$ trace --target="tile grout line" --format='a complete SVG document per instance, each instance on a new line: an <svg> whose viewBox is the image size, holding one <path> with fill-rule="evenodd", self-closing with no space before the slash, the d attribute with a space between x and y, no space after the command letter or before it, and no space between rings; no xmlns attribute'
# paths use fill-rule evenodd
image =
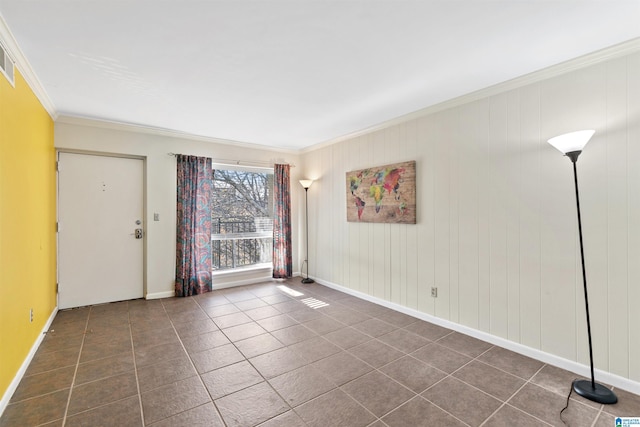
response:
<svg viewBox="0 0 640 427"><path fill-rule="evenodd" d="M429 401L403 384L400 383L379 369L390 364L406 356L411 357L418 361L420 361L403 350L378 339L382 336L387 335L399 330L402 330L428 340L430 342L424 346L429 345L432 341L420 335L406 329L404 328L416 322L412 322L407 325L401 326L376 317L370 317L361 322L357 322L353 324L347 324L337 319L335 319L329 314L321 313L324 315L342 324L346 327L353 327L353 325L373 319L377 320L394 327L393 330L377 336L374 336L355 328L352 328L355 330L365 334L369 338L364 344L375 340L395 350L402 352L403 354L379 367L374 366L359 357L348 350L337 346L342 351L354 357L372 368L372 371L363 374L351 380L344 384L336 386L335 388L311 399L309 401L314 400L334 390L338 389L346 394L360 406L362 407L370 413L379 421L386 425L382 419L385 416L403 406L410 401L416 398L420 398ZM372 373L373 372L377 372L388 378L398 384L412 393L413 395L410 399L395 407L383 414L379 417L374 414L368 409L342 388L345 385L353 382L363 377ZM348 310L352 310L355 312L362 313L361 311L344 305L338 302L337 304ZM444 411L446 413L457 419L455 416ZM323 334L318 336L324 338ZM297 323L302 324L302 321Z"/></svg>
<svg viewBox="0 0 640 427"><path fill-rule="evenodd" d="M67 417L73 390L76 380L77 373L79 368L80 361L88 328L89 322L93 308L90 306L85 323L85 327L83 333L82 341L81 341L78 355L75 366L74 373L71 384L69 390L69 394L65 408L64 414L62 420L62 427L66 426Z"/></svg>
<svg viewBox="0 0 640 427"><path fill-rule="evenodd" d="M339 390L343 392L359 406L363 408L364 410L368 412L377 420L372 423L374 423L380 419L367 408L359 402L348 393L343 390L340 385L336 385L331 381L335 386L330 390L324 392L294 407L276 390L273 387L269 380L264 377L260 371L256 369L254 365L247 359L245 358L251 365L261 376L269 385L274 392L289 406L290 410L294 412L298 417L302 418L296 409L296 408L301 406L328 394L335 390ZM316 334L316 337L319 337L334 345L331 341L327 340L323 335L317 333L304 325L307 322L302 322L292 317L293 320L297 322L296 325L290 325L295 326L300 325L310 330ZM337 319L335 319L330 315L322 312L318 312L324 317L326 317L336 321L345 327L349 327L349 325ZM267 331L267 333L274 337L277 340L285 346L282 348L288 348L296 344L306 341L306 340L301 341L293 343L289 345L284 344L276 337L270 333L274 331ZM290 349L295 354L300 357L306 362L308 361L300 355L294 350ZM316 362L310 362L302 366L311 366ZM336 347L340 349L343 352L348 351L336 345ZM263 421L266 422L282 414L278 414L268 420ZM318 360L322 360L332 356L334 354L327 356ZM377 369L364 361L362 362L370 366L375 370ZM301 301L294 298L293 297L292 301ZM359 378L370 373L369 371L367 374L364 374L358 377ZM288 312L286 313L280 313L286 315L292 312ZM376 339L375 337L371 337L371 340ZM357 356L353 355L355 357L360 360ZM244 312L239 306L238 308ZM350 355L352 353L346 352ZM319 297L323 298L325 297L317 296ZM311 296L316 296L315 294ZM286 329L285 327L281 329ZM284 373L280 375L287 374ZM258 323L255 320L253 321ZM270 353L268 352L263 354ZM308 320L310 321L314 319ZM351 380L353 381L357 379ZM343 307L346 308L348 307ZM333 353L336 354L338 353ZM298 369L300 368L295 368ZM293 371L288 371L291 372ZM274 377L275 378L278 376Z"/></svg>
<svg viewBox="0 0 640 427"><path fill-rule="evenodd" d="M528 384L532 384L550 392L557 393L531 381L548 364L544 364L528 379L526 379L481 360L479 358L490 351L494 348L502 348L498 346L492 345L492 346L468 362L449 374L448 376L458 380L483 393L497 400L501 400L496 397L454 376L453 375L474 361L484 364L509 375L524 381L523 385L516 390L509 398L502 402L500 406L482 422L482 426L488 421L502 408L507 405L536 419L548 425L549 424L530 413L514 406L508 403L513 397L516 394ZM467 357L471 357L447 346L443 347ZM429 389L435 386L446 379L446 377L429 387ZM448 334L433 342L441 341L440 340L452 334ZM594 422L597 421L598 414ZM578 401L575 402L583 404Z"/></svg>
<svg viewBox="0 0 640 427"><path fill-rule="evenodd" d="M489 364L485 363L489 366L490 366L503 372L525 381L523 385L516 390L512 395L501 404L499 408L486 419L481 425L483 425L504 406L509 406L532 417L533 418L542 422L548 425L552 425L530 413L529 412L512 405L509 402L513 397L527 385L529 384L537 386L543 389L543 390L550 391L556 394L556 393L536 383L532 382L532 379L544 369L548 365L543 363L541 367L533 374L531 375L529 379L525 379L516 375L515 375ZM492 347L473 359L480 363L484 363L480 360L477 359L494 348L502 348L494 345ZM474 386L465 382L465 383L477 389L478 388ZM485 394L491 395L485 392Z"/></svg>
<svg viewBox="0 0 640 427"><path fill-rule="evenodd" d="M131 318L129 308L129 304L127 301L127 312L128 322L129 336L131 344L132 352L132 356L134 368L134 373L136 381L136 386L138 394L138 401L140 410L141 418L141 422L143 427L145 426L145 422L144 413L142 402L142 394L140 388L137 363L135 349L135 345L133 339L133 334L131 322Z"/></svg>
<svg viewBox="0 0 640 427"><path fill-rule="evenodd" d="M327 379L328 381L332 383L332 385L336 385L332 389L324 392L306 401L301 403L295 407L290 405L278 391L274 389L274 390L290 407L293 412L301 419L303 418L300 415L296 410L296 408L313 401L332 392L333 391L338 390L338 389L344 392L345 391L341 390L340 385L337 385L331 381ZM378 417L361 404L355 400L352 396L345 392L347 395L366 411L376 418L376 422L378 419ZM334 345L342 351L346 351L347 350L343 349L325 338L324 336L317 333L309 328L305 326L305 327L313 332L319 337ZM350 326L322 312L320 312L322 315L326 317L336 321L340 323L346 327ZM307 363L302 366L312 366L314 363L332 356L333 355L338 353L333 354L325 357L313 362ZM303 340L303 341L296 342L289 345L285 345L286 344L282 343L284 346L283 348L288 348L296 344L306 341L307 340ZM299 325L303 326L305 322L301 322L296 319L292 317L292 319L296 321L298 326ZM295 350L290 350L293 351L297 356L302 357L295 352ZM265 381L269 382L270 381L265 379ZM287 315L289 315L286 313L281 313ZM277 337L273 337L276 339L277 341ZM303 368L301 367L299 368L295 368L298 369ZM287 373L284 373L280 375L283 375ZM302 358L304 359L306 363L306 359ZM272 388L271 383L269 383ZM293 326L297 326L295 325L290 325ZM285 329L287 328L283 328L281 329ZM267 333L271 334L271 332ZM288 372L292 372L294 371L290 371ZM276 417L272 417L272 419L274 418ZM268 353L263 353L266 354ZM278 376L274 377L275 378ZM305 424L306 426L306 421Z"/></svg>
<svg viewBox="0 0 640 427"><path fill-rule="evenodd" d="M245 357L245 359L260 375L269 386L287 405L293 413L297 416L307 425L306 423L296 409L301 406L319 398L327 394L340 388L341 387L337 385L330 390L324 392L306 401L301 403L294 407L275 389L268 379L266 379L262 373L257 369L249 359ZM322 335L303 325L307 322L302 322L288 315L288 314L294 311L290 311L285 313L280 312L280 315L286 315L291 318L296 322L296 325L291 325L290 327L299 325L304 327L312 332L316 335L314 338L319 337L334 345ZM271 333L275 331L265 331L267 333L283 345L287 349L292 346L306 340L297 342L287 345L281 341ZM336 321L345 327L349 327L346 324L322 312L318 312L324 317L326 317ZM378 420L378 418L366 408L350 396L351 395L346 394L354 401ZM283 375L289 372L292 372L303 367L308 366L312 367L314 362L309 362L299 368L280 374ZM287 412L286 410L284 413L276 415L260 423L259 426ZM308 361L300 355L295 350L291 349L289 350L306 362ZM291 301L301 301L292 297ZM252 319L254 323L259 324L256 320ZM341 351L345 350L336 345ZM330 355L318 360L321 360L331 356ZM273 306L275 304L269 304L269 306ZM256 295L256 297L262 299L262 298ZM312 322L313 319L307 320ZM245 311L238 307L243 312ZM243 354L240 350L241 349L237 349ZM273 377L276 378L280 375ZM286 327L280 329L286 329ZM232 342L235 346L235 342ZM262 354L268 354L268 352ZM335 386L335 383L331 384Z"/></svg>
<svg viewBox="0 0 640 427"><path fill-rule="evenodd" d="M519 379L524 380L523 385L516 390L509 398L502 402L500 406L491 414L483 421L482 426L503 407L508 404L507 402L516 394L529 383L536 385L538 385L534 383L530 380L541 371L547 364L543 364L529 379L522 378L510 372L504 371L504 370L494 366L492 364L486 363L479 359L483 355L490 351L497 346L492 346L477 356L473 357L469 362L461 366L457 369L449 374L444 378L430 386L427 390L435 386L439 383L444 380L448 377L451 377L460 381L493 398L497 398L496 397L481 390L471 384L470 384L452 375L462 369L469 364L474 361L478 361L480 363L484 364L504 373ZM548 425L545 421L541 420L532 414L515 407L508 405L515 409L528 415ZM432 341L432 343L435 343L450 335L456 331L452 331L444 336L439 338L436 340ZM455 352L463 355L469 358L469 356L447 346L443 346ZM396 325L392 325L397 328L406 330L406 326L404 327L399 327ZM601 411L596 415L594 422L596 422L599 415ZM410 352L406 354L415 358ZM396 408L388 412L392 412L398 408ZM444 411L448 414L454 416L446 411ZM424 397L419 394L417 395L424 398ZM405 403L397 407L403 406L406 402ZM375 340L379 337L374 337ZM432 405L434 403L429 401ZM544 386L543 389L547 390ZM495 400L500 400L499 398ZM394 363L393 362L388 363ZM382 319L377 319L380 320ZM441 345L443 344L438 344ZM378 370L380 369L375 369ZM580 403L582 402L577 402Z"/></svg>
<svg viewBox="0 0 640 427"><path fill-rule="evenodd" d="M388 415L401 407L405 405L412 400L416 398L420 398L424 400L437 407L447 414L451 416L455 419L467 425L467 423L461 420L454 415L444 409L439 407L436 403L432 402L421 394L425 392L448 377L448 374L440 380L428 387L426 389L419 393L414 392L406 386L400 383L396 380L385 373L376 368L375 370L386 376L397 383L414 393L414 396L381 416L380 418ZM400 359L396 359L387 364L380 367L382 368ZM435 369L446 374L446 372L442 371L435 367L432 367ZM407 356L413 357L408 354L400 358ZM414 359L424 363L418 359Z"/></svg>
<svg viewBox="0 0 640 427"><path fill-rule="evenodd" d="M244 356L246 361L263 379L265 383L267 383L271 390L279 396L285 404L289 407L289 411L291 411L294 413L302 420L302 418L295 409L295 407L290 404L285 398L285 397L278 392L270 382L256 367L244 354L235 344L235 342L230 340L232 343L240 353ZM289 346L285 344L272 334L273 331L268 331L265 329L266 333L273 337L275 339L283 345L284 346L280 348L288 348ZM263 424L269 421L274 419L288 411L283 412L283 413L275 415L272 417L259 423L258 426ZM286 315L296 321L298 326L303 324L301 322L285 313L280 312L280 315ZM254 323L261 327L263 327L254 319L250 317L252 316L247 316L251 318ZM244 310L233 303L236 307L240 309L244 314L245 310ZM320 395L315 397L317 398L329 392L325 392ZM272 308L273 304L266 303ZM298 405L298 407L302 405L307 402L304 402ZM262 298L256 295L256 297L262 300ZM298 301L300 300L292 299L292 301ZM289 350L295 353L297 355L294 350ZM263 353L263 354L267 354L270 352L265 352L267 353ZM271 351L273 351L280 350L278 349L274 350ZM257 357L260 355L257 355L253 357ZM271 379L278 377L279 376L276 376ZM278 309L274 307L275 309L279 311ZM308 365L303 365L306 366L311 364L306 364ZM312 398L308 401L313 400ZM294 326L296 325L292 325L290 326ZM287 328L283 328L281 329L285 329ZM305 421L305 425L307 424ZM286 373L281 374L282 375ZM238 340L241 341L243 340ZM293 371L288 371L291 372Z"/></svg>
<svg viewBox="0 0 640 427"><path fill-rule="evenodd" d="M205 311L205 315L206 313L208 317L218 328L218 329L229 341L240 354L244 357L244 361L246 361L260 376L263 380L263 382L267 384L273 392L277 394L290 409L289 410L293 411L294 409L284 398L271 384L265 377L253 364L246 356L237 346L234 341L231 340L218 325L209 314ZM219 414L221 419L225 425L227 424L222 415L219 411L213 400L209 391L203 383L208 394L212 401L212 402L216 408L216 410ZM240 391L245 390L257 384L253 384L253 385L248 386L229 394L219 397L222 398L227 396ZM229 300L229 303L233 305L241 311L239 312L241 312L246 315L245 310L239 307L233 302ZM270 418L261 422L260 424L262 424L279 416L283 414L277 414ZM262 327L258 322L249 316L248 316L251 320L251 322L248 322L244 324L254 323L259 326ZM271 332L265 329L266 333L270 335L279 342L280 342L275 336L271 335ZM226 365L226 366L230 366L234 364L241 363L242 363L242 361L240 362L236 362L230 365ZM219 367L221 368L216 368L218 369L222 369L225 367ZM197 373L200 377L201 379L201 374ZM208 372L212 372L216 370L215 368L214 370ZM256 296L257 298L261 299L260 297ZM288 346L286 346L282 348L286 348ZM289 411L286 411L282 413L285 413ZM203 308L200 305L201 309ZM235 325L235 326L239 326L240 325ZM268 305L271 306L271 304ZM285 313L280 313L283 314ZM241 341L243 340L238 340Z"/></svg>
<svg viewBox="0 0 640 427"><path fill-rule="evenodd" d="M212 397L202 378L202 376L196 367L192 359L191 354L187 350L182 340L182 338L177 331L173 320L167 311L164 303L161 299L161 302L163 309L167 315L172 328L177 337L179 342L198 378L202 387L203 387L209 397L210 401L214 408L219 418L223 423L226 427L227 424ZM204 312L208 319L212 320L203 308L196 299L195 303L202 312ZM169 416L165 420L179 414L176 413ZM180 413L183 413L194 408L190 408ZM201 404L196 407L202 406ZM159 422L160 420L156 421Z"/></svg>
<svg viewBox="0 0 640 427"><path fill-rule="evenodd" d="M502 402L502 404L488 417L483 421L479 427L481 427L487 423L498 411L507 405L547 425L552 425L540 419L534 415L530 413L512 405L508 403L512 398L522 390L525 386L529 384L531 379L537 375L547 364L543 364L540 368L513 393L509 398ZM515 376L519 379L520 377Z"/></svg>
<svg viewBox="0 0 640 427"><path fill-rule="evenodd" d="M431 404L435 406L441 410L448 415L468 426L469 424L463 421L456 416L432 401L421 395L444 381L449 378L459 381L491 397L493 397L484 391L453 376L454 373L457 372L471 363L476 359L471 357L470 360L451 372L452 373L447 373L434 366L433 368L437 369L446 374L445 376L430 386L418 395ZM449 348L449 347L438 344L447 349L451 350L464 356L469 357L469 356ZM451 333L447 334L435 341L432 342L435 343L448 336L456 331L452 331Z"/></svg>
<svg viewBox="0 0 640 427"><path fill-rule="evenodd" d="M601 407L599 411L597 413L591 425L591 427L595 427L601 415L604 411L604 405L601 405Z"/></svg>
<svg viewBox="0 0 640 427"><path fill-rule="evenodd" d="M529 384L539 387L544 390L552 393L559 396L555 391L544 386L543 385L532 382L532 379L545 367L549 364L543 364L539 370L535 373L528 379L523 378L510 372L504 370L491 364L478 359L483 354L491 350L491 348L497 347L498 348L503 348L495 345L492 347L473 359L478 361L500 371L513 376L520 379L524 380L525 382L516 392L516 393ZM513 408L530 416L548 425L549 424L530 413L508 404L508 402L513 396L513 395L506 400L501 407L508 405ZM602 413L607 411L604 411L604 406L601 405L600 409L598 410L594 420L592 424L592 427L597 423L598 419ZM588 408L596 409L572 397L571 400L579 404ZM433 341L433 343L436 343L447 336L449 336L456 331L451 331L450 333ZM468 356L458 351L447 346L443 346L450 350L468 357ZM451 375L467 365L463 365L458 369L450 374ZM483 423L483 424L487 422L495 413L488 418ZM436 383L429 387L430 388L438 384ZM495 397L485 392L484 393L492 397ZM406 326L403 326L402 329L406 329ZM468 384L476 389L478 388ZM478 390L482 392L482 390L478 389ZM438 383L442 381L441 379ZM463 381L466 385L467 383ZM383 320L378 318L376 319Z"/></svg>
<svg viewBox="0 0 640 427"><path fill-rule="evenodd" d="M295 407L290 404L285 398L285 397L278 392L273 386L268 379L264 377L264 376L246 356L245 355L245 360L250 364L269 386L282 400L290 409L288 409L298 416L307 426L307 423L302 420L302 418L299 413L295 410L296 408L305 404L320 397L329 393L337 388L338 387L334 387L334 388L319 395L313 398L301 403ZM287 345L281 341L275 336L271 333L274 331L268 331L265 329L266 333L273 337L275 339L283 345L284 346L280 348L287 348L287 349L292 345L296 344L298 343L294 343L290 345ZM280 312L280 315L285 315L291 318L295 321L296 321L296 325L290 325L293 326L299 325L304 326L303 323L292 317L287 314L291 312L284 313ZM259 425L261 425L269 421L274 419L288 411L283 412L283 413L275 415L272 417L260 423ZM325 338L318 334L316 332L305 326L305 328L309 330L314 333L318 337ZM299 357L301 357L306 363L306 359L303 358L295 352L295 350L290 349L290 350ZM251 318L253 322L262 327L257 321L252 318ZM302 366L310 366L314 363L313 362L311 363L307 363ZM244 356L244 353L239 349L238 349L236 345L236 349ZM292 372L300 368L296 368L296 369L284 373L280 375L283 375L289 372ZM241 308L236 306L238 308L244 313L246 311ZM301 301L294 298L290 299L293 301ZM262 300L262 298L256 295L256 297ZM270 379L277 378L279 375L278 375ZM269 306L273 306L275 304L269 304ZM235 342L231 341L234 345L235 347ZM327 316L323 314L325 313L320 313L324 316ZM267 354L270 352L265 352L267 353L263 353L263 354ZM280 329L286 329L287 327L283 328ZM260 355L258 355L254 357L258 357ZM274 351L278 350L277 348L276 350L272 350ZM331 341L326 340L329 342ZM276 310L278 310L277 307ZM243 340L238 340L241 341Z"/></svg>
<svg viewBox="0 0 640 427"><path fill-rule="evenodd" d="M442 344L438 344L448 349L471 359L466 363L449 373L439 370L446 374L443 378L430 386L418 395L432 404L436 406L448 414L459 420L457 417L439 406L422 395L425 392L431 389L450 377L463 383L468 386L473 388L482 393L500 402L500 399L459 378L458 378L453 375L475 361L486 365L505 373L520 379L525 379L505 371L479 360L480 357L498 346L492 345L487 349L476 356L472 357ZM495 415L501 408L505 406L510 399L528 383L526 379L525 383L505 401L501 401L501 405L482 422L481 426L483 425ZM432 343L436 343L439 341L455 332L453 330L452 333L447 334ZM536 375L542 368L541 367L532 377ZM521 411L529 415L534 416L526 412ZM440 370L436 367L432 367L434 368Z"/></svg>
<svg viewBox="0 0 640 427"><path fill-rule="evenodd" d="M550 425L548 422L544 421L528 412L509 403L520 392L529 385L534 386L558 396L561 395L555 391L557 387L552 389L540 384L535 383L533 379L549 365L544 364L532 375L528 379L512 373L494 365L488 361L479 360L493 349L502 347L496 346L491 346L479 354L450 373L445 372L414 356L413 353L434 343L442 347L455 353L469 357L468 355L449 347L440 342L441 340L455 333L455 331L451 331L445 335L434 340L428 339L421 335L405 328L417 322L403 326L399 326L381 319L374 314L366 319L352 324L344 322L333 317L329 314L325 314L321 309L317 311L324 316L317 319L328 318L334 320L344 328L349 328L367 337L367 343L375 340L389 347L400 351L402 354L392 360L377 368L361 359L350 351L353 348L358 346L352 346L348 348L344 348L325 337L332 331L324 333L316 332L305 324L314 321L313 318L303 322L292 317L296 325L300 325L310 330L316 334L315 338L319 337L333 344L339 349L338 352L325 356L318 360L322 360L330 357L336 354L344 353L350 355L370 367L373 370L354 378L339 387L336 382L330 381L334 387L327 391L318 395L313 398L301 403L294 407L271 385L270 381L266 379L262 373L256 369L262 380L268 384L271 390L283 400L289 409L283 413L275 415L266 420L260 422L262 423L268 422L280 416L290 410L294 414L298 414L297 408L307 403L317 399L335 390L340 390L349 396L351 400L355 401L359 407L363 408L376 419L371 424L379 423L386 425L382 418L404 406L409 402L419 397L433 405L441 410L446 414L461 422L465 425L469 425L460 420L452 414L430 401L420 394L433 388L449 377L462 383L484 394L497 400L502 400L472 385L461 379L453 375L466 367L471 363L476 361L482 365L486 365L497 371L507 374L524 381L525 382L506 399L502 401L500 406L489 415L480 425L484 426L503 408L508 407L520 413L525 414L546 425ZM379 417L372 413L351 395L342 390L343 386L359 379L366 375L373 372L377 372L397 383L414 394L409 399ZM444 377L428 387L420 393L417 393L384 372L380 370L406 356L410 356L409 357L431 367L439 372L443 372L445 375ZM419 336L428 340L427 344L409 353L407 353L400 349L379 339L381 337L392 333L399 330L402 330L412 334ZM85 326L82 339L80 343L80 350L74 368L73 376L68 395L63 418L62 419L62 427L66 424L74 387L76 386L77 378L79 371L79 366L84 349L84 344L90 345L91 342L87 343L86 341L88 330L88 326L96 316L102 312L97 312L91 307L84 322ZM378 336L372 336L354 327L353 326L368 320L377 320L388 324L394 327L394 330ZM206 386L203 381L202 375L196 369L190 353L186 351L186 348L182 338L177 332L176 326L178 323L170 316L168 316L170 306L162 303L163 311L166 314L174 332L177 336L183 350L189 359L191 366L200 380L201 385L208 391ZM304 360L305 364L301 367L311 367L316 361L312 361L302 356L302 354L290 347L308 340L308 339L296 342L290 345L286 345L275 337L270 330L265 329L265 333L272 337L283 345L283 348L288 348ZM135 350L133 354L136 385L138 393L138 397L143 425L144 425L144 413L142 405L141 392L141 385L138 376L138 368L136 360ZM245 354L238 348L238 343L253 337L248 337L241 340L234 341L227 339L243 357L243 361L248 362L255 370L255 367L249 360ZM330 303L337 307L367 315L364 311L360 311L359 309L347 306L337 300L335 301L329 299ZM127 307L129 319L128 330L129 328L129 337L132 347L135 349L133 337L133 325L131 322L131 307L129 303ZM604 407L601 405L594 417L591 427L595 426L604 411ZM205 312L207 318L217 326L215 322L206 311L204 306L200 304L201 300L195 299L196 306L197 304L200 310ZM229 304L233 305L244 313L252 308L242 309L235 304L239 302L242 304L243 300L235 301L227 300ZM226 424L212 398L209 392L210 402L214 403L219 419ZM577 403L583 406L593 409L597 409L578 400L571 398ZM315 294L311 292L313 295L326 300L321 293ZM251 318L251 322L261 326L256 319ZM179 414L172 414L162 419L165 420ZM222 329L217 329L226 337L226 333ZM280 315L287 315L292 312L280 313ZM252 294L257 298L263 299L256 294ZM84 410L76 414L72 414L73 418ZM266 303L271 307L276 304ZM240 360L234 363L242 363ZM188 410L184 410L179 413L183 413ZM242 390L249 388L245 386ZM268 351L262 354L270 353ZM295 301L299 300L291 298ZM302 347L300 350L304 350Z"/></svg>
<svg viewBox="0 0 640 427"><path fill-rule="evenodd" d="M593 409L597 411L594 423L596 422L599 416L604 409L604 405L600 404L598 409L583 402L571 396L572 392L572 387L569 394L566 398L564 394L560 394L553 390L544 386L544 385L536 383L532 381L544 368L554 366L544 363L542 367L529 379L525 385L529 384L533 386L538 387L554 395L562 397L563 399L567 399L567 405L572 401L584 407ZM529 414L536 418L533 414Z"/></svg>
<svg viewBox="0 0 640 427"><path fill-rule="evenodd" d="M374 337L364 333L372 338L368 342L375 340L394 349L395 349L404 353L400 356L377 368L346 349L341 349L344 351L371 367L373 370L351 380L337 387L355 400L349 393L341 388L345 385L354 382L365 376L370 374L375 371L383 375L414 394L411 398L383 414L379 417L377 417L383 424L382 418L388 415L406 404L410 401L416 398L421 398L440 409L440 410L466 425L469 425L454 415L429 400L421 394L435 386L451 375L444 371L443 371L424 362L412 355L415 352L435 342L424 338L431 342L409 353L406 352L398 348L379 340L379 337L393 332L397 330L405 330L404 327L399 327L395 325L391 324L392 326L396 327L396 330ZM407 356L427 365L438 371L443 373L445 376L421 392L417 393L388 375L380 369L393 363ZM464 365L457 369L460 369L473 361L475 359L472 359ZM453 333L453 331L439 338L439 339L443 338ZM376 319L388 323L376 317L372 317L372 319ZM406 332L412 333L410 330ZM419 336L419 334L414 334ZM360 405L364 407L361 403Z"/></svg>

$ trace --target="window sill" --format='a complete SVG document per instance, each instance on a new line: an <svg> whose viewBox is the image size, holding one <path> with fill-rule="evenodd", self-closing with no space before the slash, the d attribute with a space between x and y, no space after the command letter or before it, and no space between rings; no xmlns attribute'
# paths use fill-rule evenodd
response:
<svg viewBox="0 0 640 427"><path fill-rule="evenodd" d="M212 271L212 277L222 277L238 275L246 274L247 273L272 271L272 263L264 263L262 264L258 264L246 267L242 267L222 270Z"/></svg>

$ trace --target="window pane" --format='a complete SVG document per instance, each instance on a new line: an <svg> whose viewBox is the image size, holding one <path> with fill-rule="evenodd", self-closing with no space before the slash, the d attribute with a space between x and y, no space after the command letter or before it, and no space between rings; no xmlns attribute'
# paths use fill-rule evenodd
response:
<svg viewBox="0 0 640 427"><path fill-rule="evenodd" d="M215 240L212 242L213 246L213 265L214 271L219 270L243 267L265 263L271 263L272 259L272 237L267 238L249 239L235 239Z"/></svg>
<svg viewBox="0 0 640 427"><path fill-rule="evenodd" d="M241 267L264 263L270 263L272 259L273 199L273 173L231 170L216 170L214 172L212 230L214 270Z"/></svg>

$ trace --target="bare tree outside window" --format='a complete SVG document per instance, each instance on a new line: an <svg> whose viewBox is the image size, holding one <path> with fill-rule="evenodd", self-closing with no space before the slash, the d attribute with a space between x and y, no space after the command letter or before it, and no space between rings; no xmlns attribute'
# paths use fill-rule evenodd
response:
<svg viewBox="0 0 640 427"><path fill-rule="evenodd" d="M272 262L273 207L273 173L236 170L223 170L215 169L213 187L212 239L213 249L213 271L243 267Z"/></svg>

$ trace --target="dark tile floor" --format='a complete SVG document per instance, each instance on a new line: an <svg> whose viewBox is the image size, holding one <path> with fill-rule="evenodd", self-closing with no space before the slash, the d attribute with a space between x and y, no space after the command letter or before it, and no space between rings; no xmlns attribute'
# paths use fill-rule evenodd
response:
<svg viewBox="0 0 640 427"><path fill-rule="evenodd" d="M60 311L0 421L0 426L255 426L411 426L563 426L559 415L575 375L495 346L317 284L301 285L299 278L217 291L197 297L131 301ZM617 389L620 401L617 405L601 406L573 395L564 417L570 426L614 427L614 416L640 416L640 397Z"/></svg>

